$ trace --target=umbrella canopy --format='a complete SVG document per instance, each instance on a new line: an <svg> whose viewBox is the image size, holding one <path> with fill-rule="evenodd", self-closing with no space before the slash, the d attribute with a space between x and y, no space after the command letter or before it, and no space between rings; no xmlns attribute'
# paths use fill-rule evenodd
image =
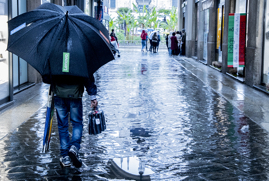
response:
<svg viewBox="0 0 269 181"><path fill-rule="evenodd" d="M17 55L22 58L35 68L42 76L51 75L67 75L85 77L89 77L104 64L114 59L110 46L109 35L108 30L97 20L85 14L76 6L66 6L64 7L50 3L45 3L36 9L18 16L12 19L8 22L9 32L9 38L7 50Z"/></svg>
<svg viewBox="0 0 269 181"><path fill-rule="evenodd" d="M154 29L150 28L148 28L147 31L154 31Z"/></svg>

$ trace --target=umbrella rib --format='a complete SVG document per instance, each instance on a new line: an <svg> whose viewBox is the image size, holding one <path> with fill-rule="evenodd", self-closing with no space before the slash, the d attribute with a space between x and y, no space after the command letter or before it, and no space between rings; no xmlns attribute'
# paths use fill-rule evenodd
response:
<svg viewBox="0 0 269 181"><path fill-rule="evenodd" d="M49 59L46 59L44 65L45 68L49 62ZM46 34L47 34L56 26L58 26L59 29L59 24L57 24L51 28ZM56 42L56 40L54 37L54 41L52 41L52 46L53 48ZM57 34L53 36L56 36L56 38L61 31L58 31L58 33L56 29ZM48 56L46 57L49 57L52 51L52 48L51 51L47 53ZM63 19L65 19L65 16L60 19L58 20L61 21Z"/></svg>
<svg viewBox="0 0 269 181"><path fill-rule="evenodd" d="M70 17L70 20L77 34L81 34L77 31L77 27L85 36L84 30L83 32L82 29L77 26L74 26L74 24L77 25L77 23L75 23ZM95 52L94 50L93 53L94 53L96 57L98 57L96 53ZM91 43L90 44L90 40L89 43L93 50L93 47ZM91 29L93 29L92 26ZM87 36L86 35L86 37L87 37ZM82 47L83 47L83 46L82 45ZM86 55L85 54L85 56L86 56Z"/></svg>
<svg viewBox="0 0 269 181"><path fill-rule="evenodd" d="M101 37L101 40L102 38L104 42L105 42L107 43L105 43L110 50L112 54L113 54L110 48L110 47L105 39L104 40L104 36L103 38L98 31L95 30L97 29L90 24L89 23L77 18L76 17L77 20L84 24L88 26L100 37ZM77 25L77 23L71 19L74 17L70 18L71 21ZM83 33L85 32L80 29Z"/></svg>
<svg viewBox="0 0 269 181"><path fill-rule="evenodd" d="M34 27L31 29L30 29L27 31L22 35L21 36L21 37L20 37L10 45L9 46L9 47L16 43L18 41L22 38L23 38L23 36L33 29L34 28L40 25L35 25L35 27ZM55 18L45 21L48 22L53 20L58 18L60 17L55 17ZM52 29L54 27L53 25ZM51 30L50 28L49 32ZM47 33L46 32L46 34L47 34Z"/></svg>
<svg viewBox="0 0 269 181"><path fill-rule="evenodd" d="M28 51L31 52L39 46L41 41L42 41L51 30L57 26L58 26L59 23L57 23L59 22L55 23L55 25L50 28L44 35L45 36L43 36L36 42L39 42ZM44 64L44 67L46 67L48 60L46 60ZM20 38L15 41L12 45L17 42L17 41L23 37L22 35ZM51 19L48 21L46 22L48 22L52 20L56 19L59 17ZM24 35L30 31L33 29L28 30L28 31L24 33ZM43 72L38 72L42 75ZM46 53L49 54L50 54L50 52ZM61 19L58 20L61 21L62 17ZM38 26L37 24L36 26Z"/></svg>
<svg viewBox="0 0 269 181"><path fill-rule="evenodd" d="M100 38L104 41L111 53L112 54L114 53L112 52L110 47L107 42L104 38L105 37L102 37L98 31L95 30L97 29L90 24L85 22L80 19L77 18L75 19L82 23L90 27ZM84 30L83 32L81 28L78 27L80 26L75 26L79 28L81 32L85 35ZM73 21L71 17L70 19L72 22L73 23L77 25L79 25L74 21ZM90 42L91 47L93 47L91 43ZM96 54L95 55L98 57Z"/></svg>

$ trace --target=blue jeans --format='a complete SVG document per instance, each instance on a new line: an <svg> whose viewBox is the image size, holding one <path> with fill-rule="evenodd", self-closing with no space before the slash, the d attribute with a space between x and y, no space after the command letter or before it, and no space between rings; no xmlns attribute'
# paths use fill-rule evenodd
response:
<svg viewBox="0 0 269 181"><path fill-rule="evenodd" d="M169 55L171 56L172 54L172 49L170 48L168 48Z"/></svg>
<svg viewBox="0 0 269 181"><path fill-rule="evenodd" d="M70 148L73 144L79 151L80 147L80 146L83 128L83 117L82 102L82 98L76 99L62 98L55 96L54 102L55 104L56 112L58 123L58 127L61 149L60 147L61 154L63 157L67 156ZM70 120L72 124L73 128L72 133L72 139L70 143L69 133L68 126L69 128L68 121L68 114L70 111Z"/></svg>
<svg viewBox="0 0 269 181"><path fill-rule="evenodd" d="M142 51L146 45L146 40L143 40L141 41L142 45Z"/></svg>

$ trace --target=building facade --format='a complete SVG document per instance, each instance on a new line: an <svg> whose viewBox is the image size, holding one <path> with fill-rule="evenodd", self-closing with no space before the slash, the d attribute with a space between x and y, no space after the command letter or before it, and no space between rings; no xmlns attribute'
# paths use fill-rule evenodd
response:
<svg viewBox="0 0 269 181"><path fill-rule="evenodd" d="M269 92L269 54L266 50L269 46L269 0L182 0L178 0L178 15L179 21L178 25L180 30L184 28L186 31L186 56L191 57L213 68L238 80L248 85L261 90L265 92Z"/></svg>
<svg viewBox="0 0 269 181"><path fill-rule="evenodd" d="M8 26L7 21L21 14L32 10L38 7L43 3L51 2L60 5L77 5L81 9L87 14L91 16L96 18L101 17L99 20L108 28L109 16L108 17L109 8L109 0L48 0L0 0L0 65L0 110L1 110L13 103L13 95L14 95L30 87L35 85L37 83L42 82L42 78L40 74L25 61L21 58L14 54L10 53L7 50L6 52L8 40ZM97 8L100 11L97 14Z"/></svg>

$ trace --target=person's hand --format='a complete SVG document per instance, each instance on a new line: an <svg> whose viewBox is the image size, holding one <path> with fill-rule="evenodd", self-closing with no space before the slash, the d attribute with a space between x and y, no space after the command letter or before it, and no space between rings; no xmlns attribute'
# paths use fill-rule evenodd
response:
<svg viewBox="0 0 269 181"><path fill-rule="evenodd" d="M91 100L91 106L92 108L96 108L98 106L98 102L95 98L95 100Z"/></svg>

